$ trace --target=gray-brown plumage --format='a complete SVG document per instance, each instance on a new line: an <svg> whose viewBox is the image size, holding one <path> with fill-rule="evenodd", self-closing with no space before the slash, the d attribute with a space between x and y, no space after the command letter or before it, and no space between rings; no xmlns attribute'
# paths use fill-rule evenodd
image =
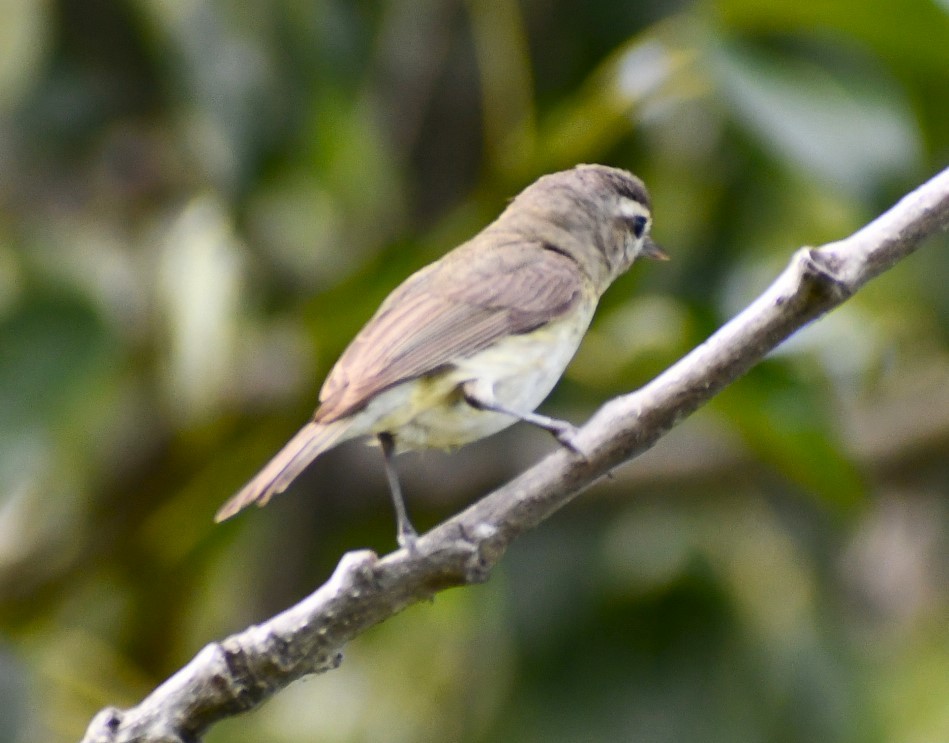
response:
<svg viewBox="0 0 949 743"><path fill-rule="evenodd" d="M439 261L417 273L395 290L341 356L324 383L314 421L329 423L361 409L372 396L400 382L425 375L459 357L469 357L503 337L529 332L564 314L581 301L581 279L572 260L560 254L544 250L540 244L513 243L501 253L484 250L485 235L459 248L456 257L464 260Z"/></svg>
<svg viewBox="0 0 949 743"><path fill-rule="evenodd" d="M262 505L289 485L316 456L347 439L371 433L381 438L400 523L400 543L415 534L408 523L387 454L396 449L457 446L493 433L521 418L562 435L570 426L532 413L560 377L585 332L600 295L638 256L665 257L648 238L651 220L648 194L640 180L625 171L603 166L582 166L541 178L515 198L499 218L477 236L416 273L396 288L346 349L326 379L314 417L215 517L223 521L251 503Z"/></svg>

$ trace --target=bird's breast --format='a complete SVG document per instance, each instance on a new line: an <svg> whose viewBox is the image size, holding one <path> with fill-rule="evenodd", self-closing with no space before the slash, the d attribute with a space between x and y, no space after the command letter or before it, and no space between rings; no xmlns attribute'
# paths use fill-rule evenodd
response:
<svg viewBox="0 0 949 743"><path fill-rule="evenodd" d="M376 419L372 425L372 432L391 431L400 450L431 448L451 449L495 433L517 422L511 416L491 411L476 410L464 400L461 389L464 384L474 381L477 387L492 394L495 401L518 412L533 412L550 393L574 355L592 318L595 301L581 303L567 316L528 333L508 336L472 356L458 359L445 369L424 377L404 382L379 395L364 412Z"/></svg>

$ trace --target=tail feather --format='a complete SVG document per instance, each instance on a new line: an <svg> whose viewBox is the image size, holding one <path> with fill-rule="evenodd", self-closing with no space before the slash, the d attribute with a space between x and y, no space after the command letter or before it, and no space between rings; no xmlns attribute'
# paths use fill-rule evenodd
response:
<svg viewBox="0 0 949 743"><path fill-rule="evenodd" d="M296 477L318 456L334 446L353 436L345 436L352 422L346 420L341 420L329 424L309 423L300 430L263 468L244 488L224 504L215 515L215 522L221 522L233 516L251 504L264 505L276 494L283 492Z"/></svg>

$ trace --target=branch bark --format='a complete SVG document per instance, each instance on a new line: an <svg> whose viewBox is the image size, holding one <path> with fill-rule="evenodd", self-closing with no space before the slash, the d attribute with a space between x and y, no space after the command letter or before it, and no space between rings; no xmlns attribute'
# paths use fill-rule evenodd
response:
<svg viewBox="0 0 949 743"><path fill-rule="evenodd" d="M341 649L354 637L407 607L447 588L484 581L515 538L540 523L613 468L650 448L661 436L753 366L790 335L848 299L866 283L915 250L925 238L949 228L949 168L908 195L886 213L846 239L816 248L801 248L771 286L746 309L672 367L638 391L610 400L581 428L578 443L587 456L581 459L563 450L556 451L523 474L422 536L413 551L400 550L381 559L368 550L344 554L331 579L307 598L272 619L208 646L133 709L104 708L91 722L83 743L183 743L195 741L217 720L252 709L296 679L335 668L341 662Z"/></svg>

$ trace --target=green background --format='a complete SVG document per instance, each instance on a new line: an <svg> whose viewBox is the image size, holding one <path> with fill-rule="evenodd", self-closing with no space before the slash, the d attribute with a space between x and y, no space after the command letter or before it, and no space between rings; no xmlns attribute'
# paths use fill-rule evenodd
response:
<svg viewBox="0 0 949 743"><path fill-rule="evenodd" d="M588 161L627 167L645 179L655 201L655 237L674 260L637 265L610 290L573 365L542 411L581 422L603 401L646 381L704 339L766 286L799 246L842 239L949 162L949 5L943 0L727 0L687 3L545 0L410 1L2 0L0 31L0 741L75 741L102 705L132 705L208 643L275 613L322 584L345 549L393 549L394 526L378 451L353 443L326 456L271 506L216 527L211 516L308 417L327 369L379 302L403 277L478 231L522 187L544 173ZM877 280L846 305L803 332L643 456L516 544L487 585L445 593L368 632L348 647L340 670L293 685L255 713L215 726L208 741L723 741L930 743L949 740L949 247L942 236ZM556 444L541 432L520 425L454 454L405 455L398 464L416 525L427 529L533 463Z"/></svg>

